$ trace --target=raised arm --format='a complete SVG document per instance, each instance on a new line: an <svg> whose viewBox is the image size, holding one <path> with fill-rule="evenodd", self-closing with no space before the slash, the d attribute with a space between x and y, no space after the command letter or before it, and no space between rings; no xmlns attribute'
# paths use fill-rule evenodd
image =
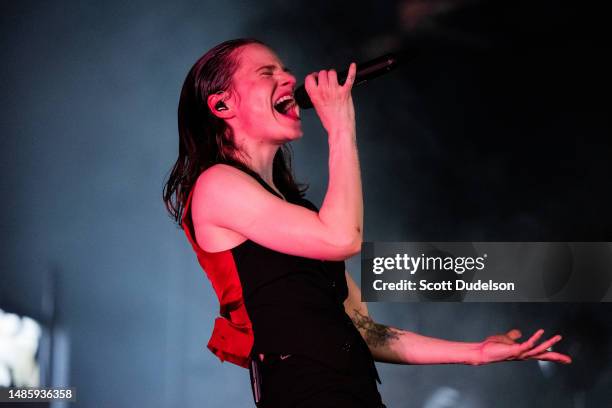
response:
<svg viewBox="0 0 612 408"><path fill-rule="evenodd" d="M388 326L374 322L369 315L366 303L361 302L361 293L359 288L347 272L346 275L349 294L344 303L345 310L368 345L375 361L399 364L445 364L454 363L474 365L478 365L501 361L534 359L551 361L569 364L571 360L570 356L546 350L561 339L561 336L555 336L548 340L536 345L537 341L541 338L544 330L540 330L523 343L514 342L522 335L519 331L514 329L505 334L491 336L481 342L464 342L450 341L421 335L408 331Z"/></svg>
<svg viewBox="0 0 612 408"><path fill-rule="evenodd" d="M362 237L363 213L363 201L356 140L354 109L351 94L351 89L355 74L355 64L351 64L345 85L339 85L335 71L323 71L306 77L305 85L315 108L328 135L329 145L329 184L321 208L318 213L284 201L268 192L247 174L227 165L217 164L203 172L197 180L192 203L194 223L229 230L271 249L288 254L324 260L343 260L360 251Z"/></svg>
<svg viewBox="0 0 612 408"><path fill-rule="evenodd" d="M356 139L355 116L351 90L356 71L356 66L353 62L349 68L347 79L343 86L338 85L337 75L334 70L324 71L307 76L305 80L305 86L322 123L328 134L329 150L329 179L327 192L319 213L320 218L330 223L335 223L337 228L346 232L351 236L356 237L360 248L363 234L363 198Z"/></svg>

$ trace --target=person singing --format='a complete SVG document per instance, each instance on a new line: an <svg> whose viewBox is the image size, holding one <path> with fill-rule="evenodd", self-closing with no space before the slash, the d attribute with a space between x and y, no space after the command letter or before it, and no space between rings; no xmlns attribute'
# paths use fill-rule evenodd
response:
<svg viewBox="0 0 612 408"><path fill-rule="evenodd" d="M293 97L296 79L269 47L253 38L225 41L205 53L193 66L185 79L179 102L179 156L164 188L163 199L172 218L182 227L220 301L220 314L207 347L221 359L249 369L253 394L257 407L384 407L376 382L380 380L373 361L403 364L431 364L454 363L478 365L500 361L532 359L571 363L569 356L547 350L562 338L557 335L537 345L543 333L541 329L524 342L517 342L522 333L515 329L472 343L448 341L424 336L374 322L355 282L346 271L344 260L360 252L363 235L363 202L356 136L355 114L351 92L357 66L351 63L345 83L340 85L334 69L312 73L305 77L305 87L328 137L329 151L327 191L320 209L304 198L304 188L294 180L287 144L302 137L299 109Z"/></svg>

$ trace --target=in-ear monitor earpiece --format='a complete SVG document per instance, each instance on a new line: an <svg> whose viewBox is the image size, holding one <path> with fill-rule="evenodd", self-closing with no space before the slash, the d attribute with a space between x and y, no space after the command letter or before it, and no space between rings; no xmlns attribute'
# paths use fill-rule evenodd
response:
<svg viewBox="0 0 612 408"><path fill-rule="evenodd" d="M224 101L220 101L215 104L215 110L219 111L223 111L228 109L226 105L222 102Z"/></svg>

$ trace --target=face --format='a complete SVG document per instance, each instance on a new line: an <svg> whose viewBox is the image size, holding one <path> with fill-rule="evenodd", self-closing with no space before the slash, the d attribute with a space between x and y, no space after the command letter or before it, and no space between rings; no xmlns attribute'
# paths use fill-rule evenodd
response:
<svg viewBox="0 0 612 408"><path fill-rule="evenodd" d="M238 49L238 67L233 77L233 86L228 100L235 116L228 121L235 132L243 134L261 141L269 141L282 143L299 138L302 134L299 110L293 99L293 93L296 83L296 79L268 47L258 44L250 44Z"/></svg>

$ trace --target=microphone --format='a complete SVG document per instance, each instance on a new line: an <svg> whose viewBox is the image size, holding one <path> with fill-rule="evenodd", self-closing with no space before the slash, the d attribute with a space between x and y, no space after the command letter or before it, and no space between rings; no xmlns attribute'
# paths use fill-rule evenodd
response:
<svg viewBox="0 0 612 408"><path fill-rule="evenodd" d="M386 73L397 67L397 57L393 54L386 54L382 56L366 62L357 64L355 80L353 86L356 86ZM298 106L303 109L308 109L314 107L303 84L294 91L294 98ZM345 82L349 70L345 70L337 73L339 85Z"/></svg>

